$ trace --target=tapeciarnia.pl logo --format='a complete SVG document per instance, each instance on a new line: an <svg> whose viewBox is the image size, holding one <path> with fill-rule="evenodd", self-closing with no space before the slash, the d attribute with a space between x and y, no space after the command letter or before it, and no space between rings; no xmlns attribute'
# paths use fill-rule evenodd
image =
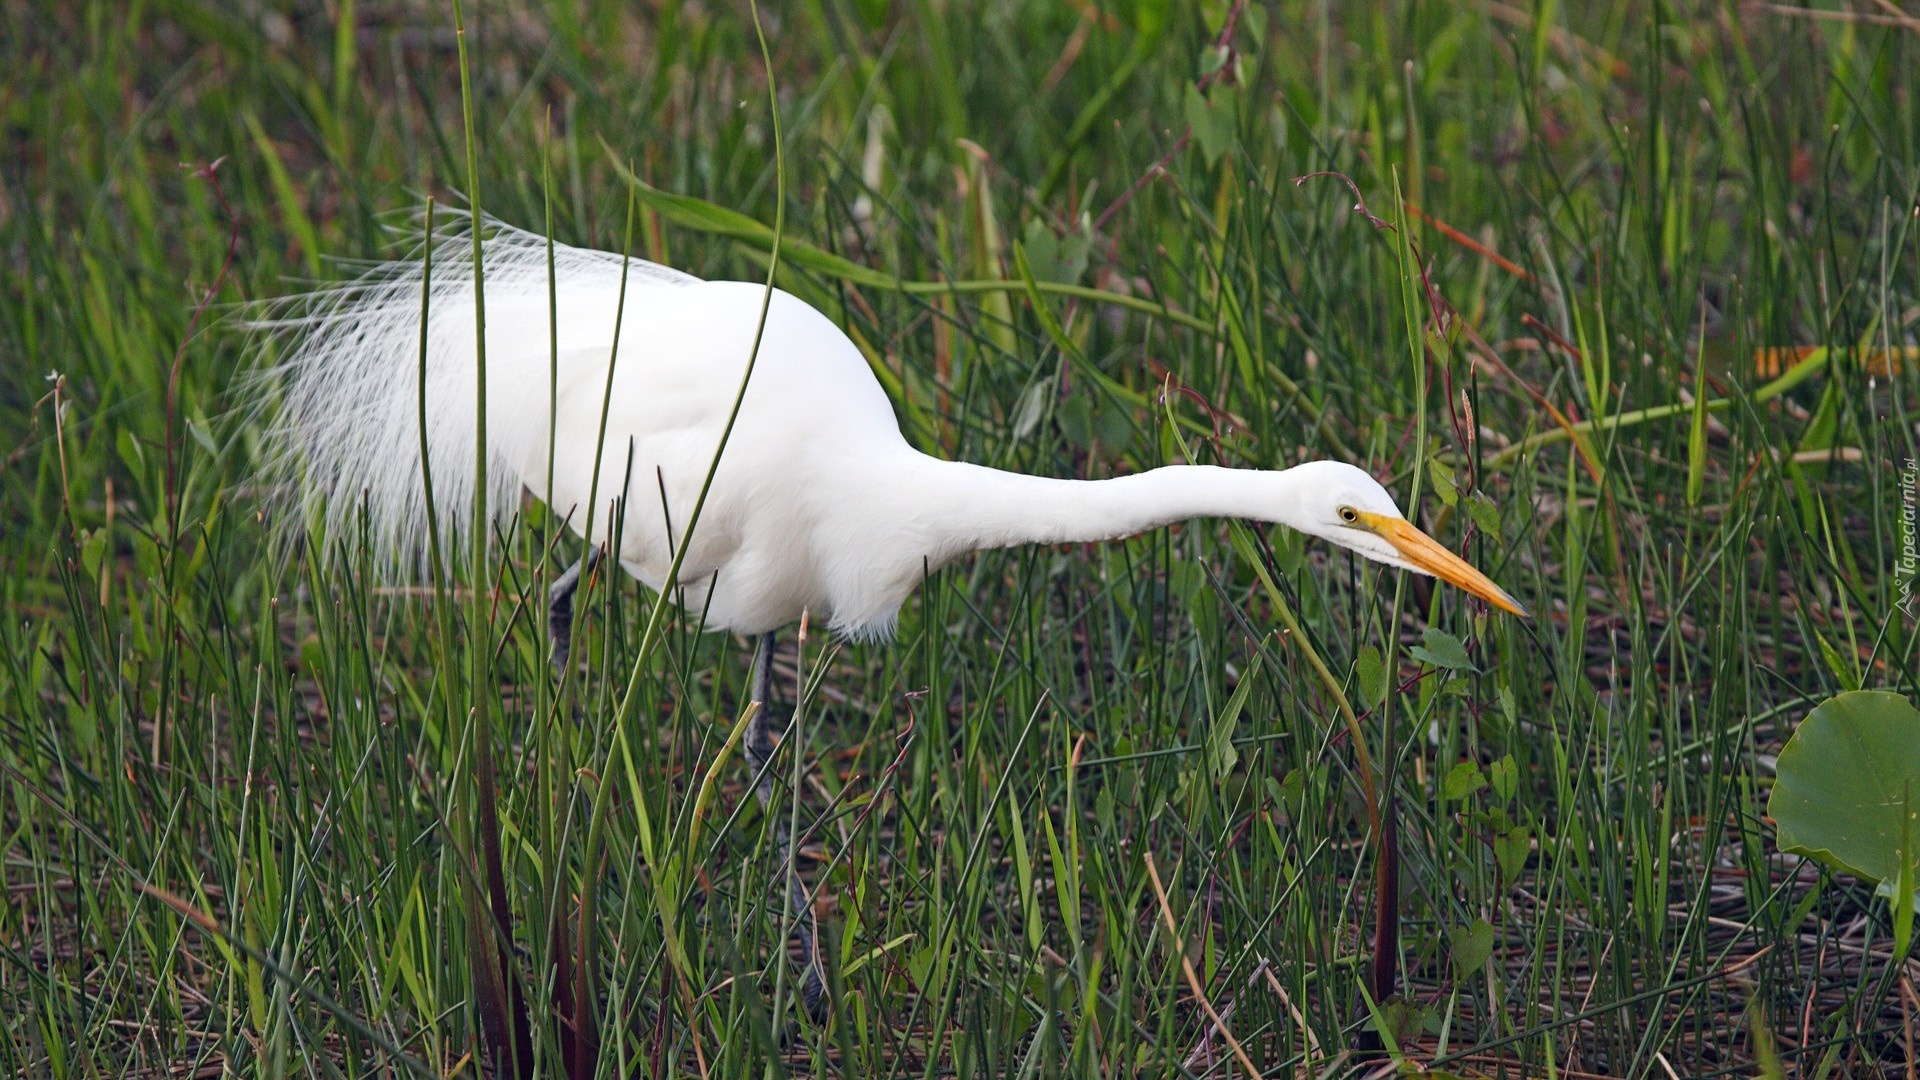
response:
<svg viewBox="0 0 1920 1080"><path fill-rule="evenodd" d="M1900 597L1898 607L1910 618L1920 618L1920 590L1916 590L1916 579L1920 577L1920 554L1916 540L1917 488L1920 484L1920 461L1908 457L1900 474L1901 498L1900 537L1900 554L1895 567Z"/></svg>

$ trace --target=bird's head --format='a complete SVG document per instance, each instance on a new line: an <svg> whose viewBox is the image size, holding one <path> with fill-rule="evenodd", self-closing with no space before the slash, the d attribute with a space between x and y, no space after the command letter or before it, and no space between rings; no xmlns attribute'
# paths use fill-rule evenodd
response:
<svg viewBox="0 0 1920 1080"><path fill-rule="evenodd" d="M1290 524L1301 531L1346 548L1375 561L1437 577L1508 612L1525 617L1529 612L1487 577L1406 520L1388 492L1366 472L1345 463L1322 461L1306 463L1288 471L1290 479L1298 484L1299 495Z"/></svg>

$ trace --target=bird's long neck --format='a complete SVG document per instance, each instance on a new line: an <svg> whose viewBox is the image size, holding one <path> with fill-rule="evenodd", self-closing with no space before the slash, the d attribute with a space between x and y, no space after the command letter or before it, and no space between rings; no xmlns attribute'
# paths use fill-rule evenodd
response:
<svg viewBox="0 0 1920 1080"><path fill-rule="evenodd" d="M1176 522L1203 517L1236 517L1292 525L1291 511L1298 501L1299 479L1284 471L1238 470L1207 466L1169 466L1134 475L1095 481L1050 479L923 457L911 470L910 482L901 488L903 521L923 529L942 561L970 551L1029 544L1095 542L1133 535Z"/></svg>

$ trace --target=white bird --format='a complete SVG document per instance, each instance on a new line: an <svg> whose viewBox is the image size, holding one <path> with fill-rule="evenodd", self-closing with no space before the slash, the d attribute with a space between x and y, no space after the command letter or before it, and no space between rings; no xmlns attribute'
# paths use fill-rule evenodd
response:
<svg viewBox="0 0 1920 1080"><path fill-rule="evenodd" d="M1408 522L1380 483L1348 463L1316 461L1277 471L1175 465L1102 481L1050 479L939 459L911 446L861 351L827 316L787 292L774 290L751 382L694 535L680 536L711 464L756 338L765 285L701 279L616 254L554 245L555 312L550 312L546 239L488 222L484 250L490 506L510 510L523 487L581 532L591 505L595 547L617 541L620 566L654 590L663 587L676 545L689 543L679 578L688 610L705 613L705 628L758 635L795 622L805 610L852 638L884 638L923 574L979 549L1112 540L1192 518L1235 517L1283 525L1390 565L1437 576L1509 612L1526 614L1506 592ZM402 566L425 559L427 540L418 415L421 314L427 308L426 409L437 516L449 546L469 527L475 474L475 294L468 239L444 233L434 245L431 295L423 302L419 261L389 263L358 281L310 296L305 313L267 325L286 339L282 408L269 436L276 468L333 535L355 535L364 509L379 561ZM549 396L556 416L548 490ZM549 332L557 321L557 363Z"/></svg>
<svg viewBox="0 0 1920 1080"><path fill-rule="evenodd" d="M554 245L550 279L546 238L487 221L483 244L488 470L476 476L476 305L469 236L456 229L433 238L430 289L417 259L386 264L356 281L307 296L294 314L262 324L288 351L260 387L280 386L279 418L268 431L268 469L329 536L359 536L363 513L377 560L390 568L418 567L429 553L419 414L422 313L426 309L425 407L429 460L442 541L453 551L471 521L474 484L489 485L489 506L508 512L524 487L600 550L609 545L624 570L656 591L664 586L676 548L688 545L678 580L686 610L704 614L705 628L761 636L753 700L766 701L773 632L810 612L852 638L886 637L904 601L930 570L983 548L1112 540L1192 518L1235 517L1283 525L1393 566L1437 576L1502 609L1525 616L1524 608L1489 579L1408 522L1380 483L1350 464L1318 460L1275 472L1178 465L1096 482L1044 478L940 459L915 449L902 434L891 403L856 346L828 317L794 296L757 283L709 281L617 254ZM766 323L749 385L695 531L684 534L754 348L764 302ZM551 597L556 666L564 666L578 564L556 583ZM763 805L769 797L770 727L756 723L744 742ZM824 987L815 962L804 984L808 1006L817 1010ZM790 877L787 900L797 919L805 907L804 891ZM812 934L801 921L799 936L811 956Z"/></svg>

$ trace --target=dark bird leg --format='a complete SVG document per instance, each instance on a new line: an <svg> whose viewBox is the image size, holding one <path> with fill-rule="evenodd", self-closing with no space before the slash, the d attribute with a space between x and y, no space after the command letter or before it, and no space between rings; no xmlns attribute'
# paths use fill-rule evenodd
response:
<svg viewBox="0 0 1920 1080"><path fill-rule="evenodd" d="M767 766L776 748L773 739L774 726L768 712L772 686L772 659L777 635L769 631L759 639L752 680L752 700L760 705L743 736L744 757L755 778L755 794L764 812L772 816L781 867L785 880L786 907L795 924L794 934L806 959L801 982L801 998L809 1015L817 1020L824 1018L826 988L816 944L816 927L812 907L797 873L788 872L792 862L792 840L786 820L773 810L773 773Z"/></svg>
<svg viewBox="0 0 1920 1080"><path fill-rule="evenodd" d="M573 619L573 597L583 572L590 572L598 564L603 550L596 545L589 548L588 553L551 584L549 591L549 626L553 649L552 662L556 677L563 675L569 662Z"/></svg>

